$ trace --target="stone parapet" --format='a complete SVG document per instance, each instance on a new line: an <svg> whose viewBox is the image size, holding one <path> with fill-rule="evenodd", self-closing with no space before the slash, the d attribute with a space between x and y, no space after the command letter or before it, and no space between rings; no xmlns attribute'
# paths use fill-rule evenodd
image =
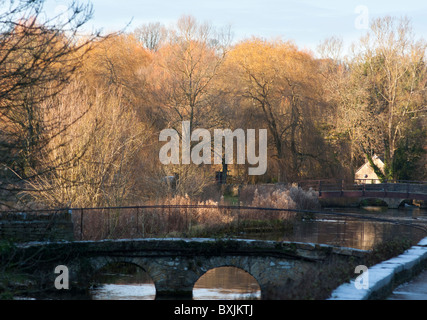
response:
<svg viewBox="0 0 427 320"><path fill-rule="evenodd" d="M427 267L427 238L425 238L416 245L405 251L403 254L370 267L367 271L367 288L357 288L356 283L356 279L342 285L333 291L329 300L367 300L382 299L391 294L394 288L403 283L408 281L420 272Z"/></svg>
<svg viewBox="0 0 427 320"><path fill-rule="evenodd" d="M71 213L67 210L63 210L59 211L35 212L0 212L0 240L6 240L14 242L48 241L52 241L65 240L69 241L74 239L74 232Z"/></svg>

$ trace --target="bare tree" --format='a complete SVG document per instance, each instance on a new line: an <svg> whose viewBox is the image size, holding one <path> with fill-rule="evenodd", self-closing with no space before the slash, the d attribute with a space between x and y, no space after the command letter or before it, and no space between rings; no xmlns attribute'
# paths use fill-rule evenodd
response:
<svg viewBox="0 0 427 320"><path fill-rule="evenodd" d="M168 41L155 53L149 76L149 99L151 105L156 106L155 111L159 120L158 126L162 129L173 128L181 135L182 121L190 121L190 132L197 128L210 129L214 127L218 127L221 121L222 92L218 85L222 66L229 48L231 37L228 29L220 30L207 23L200 23L194 18L190 16L183 16L178 20L174 29L169 30ZM202 187L214 181L214 175L207 176L203 167L189 165L163 168L167 175L179 174L179 181L177 190L182 193L186 187L189 193L199 194Z"/></svg>
<svg viewBox="0 0 427 320"><path fill-rule="evenodd" d="M150 22L152 23L144 24L134 30L133 34L138 41L147 49L154 52L158 51L163 44L167 41L168 34L168 30L164 25L159 22L154 22L156 23Z"/></svg>
<svg viewBox="0 0 427 320"><path fill-rule="evenodd" d="M209 23L200 24L192 16L184 16L178 20L176 30L171 30L168 44L163 47L156 56L155 67L153 74L153 94L163 113L171 125L175 127L180 132L177 123L186 120L190 121L190 130L196 126L202 125L206 128L210 126L203 120L211 112L215 113L212 103L212 98L215 93L214 81L219 75L220 67L223 63L227 52L230 39L224 32L216 30Z"/></svg>
<svg viewBox="0 0 427 320"><path fill-rule="evenodd" d="M38 167L38 160L42 158L51 138L68 129L55 119L50 118L50 122L45 122L44 114L50 111L41 105L45 100L56 95L65 88L81 65L82 57L90 48L90 43L98 34L87 35L83 41L79 34L81 27L92 17L92 6L73 2L63 14L52 18L45 18L43 14L44 0L38 0L8 1L0 1L4 9L0 14L0 161L1 199L9 194L13 194L25 188L25 181L40 173L31 169L38 168L42 171L53 170L51 166L43 168Z"/></svg>

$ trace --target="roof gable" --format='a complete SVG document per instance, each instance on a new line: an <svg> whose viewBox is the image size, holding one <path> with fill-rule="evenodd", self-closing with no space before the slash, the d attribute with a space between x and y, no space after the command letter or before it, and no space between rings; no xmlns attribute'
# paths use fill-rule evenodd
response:
<svg viewBox="0 0 427 320"><path fill-rule="evenodd" d="M384 164L380 157L379 157L375 155L374 154L373 159L372 157L374 163L382 169L382 168L384 165ZM357 169L355 173L357 173L361 170L367 166L371 167L369 161L366 161L362 166Z"/></svg>

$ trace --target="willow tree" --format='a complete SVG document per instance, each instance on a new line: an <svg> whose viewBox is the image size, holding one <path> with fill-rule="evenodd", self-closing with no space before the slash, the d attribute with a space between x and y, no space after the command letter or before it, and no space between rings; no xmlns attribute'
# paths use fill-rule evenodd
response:
<svg viewBox="0 0 427 320"><path fill-rule="evenodd" d="M320 94L320 88L317 73L317 66L310 54L301 51L293 44L281 41L267 41L259 39L252 39L240 43L233 48L228 57L228 66L234 73L232 85L237 89L235 94L240 95L250 103L260 115L259 120L268 129L277 165L277 177L279 181L292 181L302 176L306 176L309 171L314 171L314 167L325 150L321 150L322 140L315 124L319 118Z"/></svg>
<svg viewBox="0 0 427 320"><path fill-rule="evenodd" d="M141 72L150 62L147 52L131 35L112 35L99 41L93 41L91 51L86 54L75 78L62 92L53 98L47 99L43 105L48 104L55 106L55 111L63 126L69 125L71 129L58 134L49 141L47 154L39 161L43 164L51 162L55 164L56 170L34 178L31 182L33 189L39 191L30 193L37 202L48 206L57 207L71 206L75 207L112 206L119 206L141 200L141 181L147 175L137 176L134 172L143 172L142 163L146 161L146 154L142 155L146 141L150 134L149 122L145 122L139 109L144 94L145 80ZM59 160L67 158L72 160L69 165L60 165Z"/></svg>

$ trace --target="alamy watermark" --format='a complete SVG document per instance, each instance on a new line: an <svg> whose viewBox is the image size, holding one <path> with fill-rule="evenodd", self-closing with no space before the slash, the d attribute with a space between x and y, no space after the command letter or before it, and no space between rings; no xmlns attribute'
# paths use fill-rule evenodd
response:
<svg viewBox="0 0 427 320"><path fill-rule="evenodd" d="M173 129L165 129L160 132L159 141L168 142L159 150L159 158L161 163L165 165L174 164L219 164L223 164L223 141L225 138L224 153L224 160L225 164L234 164L234 138L236 138L236 161L237 164L245 164L246 160L250 165L257 166L248 168L248 175L264 175L267 169L267 129L259 129L258 148L256 148L256 129L247 129L246 132L242 129L236 129L233 131L229 129L214 129L214 139L213 143L214 149L212 155L212 137L210 132L206 129L199 128L191 132L189 121L182 121L182 139L181 144L179 135L177 131ZM192 142L199 142L193 146L191 146Z"/></svg>
<svg viewBox="0 0 427 320"><path fill-rule="evenodd" d="M358 15L355 20L354 24L356 29L360 30L369 28L369 10L367 6L363 5L360 5L355 8L354 13L358 14Z"/></svg>
<svg viewBox="0 0 427 320"><path fill-rule="evenodd" d="M356 279L354 284L356 288L356 289L360 290L365 289L365 290L369 289L369 274L368 267L364 265L358 265L355 269L355 273L358 274L360 274Z"/></svg>
<svg viewBox="0 0 427 320"><path fill-rule="evenodd" d="M55 288L59 290L64 289L68 290L69 288L69 271L67 266L63 265L59 265L55 268L54 272L55 274L59 274L60 275L56 277L54 283Z"/></svg>

